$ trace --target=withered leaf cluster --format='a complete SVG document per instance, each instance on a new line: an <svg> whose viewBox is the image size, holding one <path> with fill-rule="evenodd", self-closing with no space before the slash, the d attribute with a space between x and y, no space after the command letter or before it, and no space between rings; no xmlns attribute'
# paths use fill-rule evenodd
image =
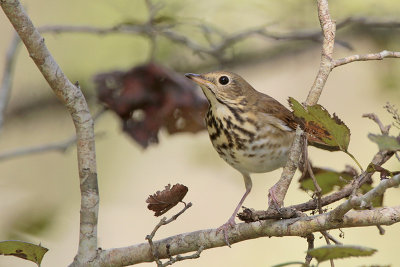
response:
<svg viewBox="0 0 400 267"><path fill-rule="evenodd" d="M148 204L147 208L155 212L155 216L159 216L165 213L176 205L182 201L188 191L187 187L181 184L176 184L171 188L171 184L168 184L163 191L158 191L154 194L149 196L145 202L150 204Z"/></svg>
<svg viewBox="0 0 400 267"><path fill-rule="evenodd" d="M150 62L149 64L138 66L126 72L120 71L116 71L95 75L95 82L99 100L107 107L115 112L122 119L123 125L123 130L129 134L135 141L145 148L152 143L158 143L158 133L161 128L165 128L168 133L172 134L180 132L190 132L194 133L199 131L205 129L204 119L204 114L208 106L206 99L196 89L195 85L188 80L183 76L162 66Z"/></svg>

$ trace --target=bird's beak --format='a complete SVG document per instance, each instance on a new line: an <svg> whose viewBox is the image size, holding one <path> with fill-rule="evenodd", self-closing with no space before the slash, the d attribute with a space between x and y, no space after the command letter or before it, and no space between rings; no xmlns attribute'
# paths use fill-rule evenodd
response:
<svg viewBox="0 0 400 267"><path fill-rule="evenodd" d="M195 82L201 86L202 85L213 84L203 76L199 74L190 73L186 73L185 76Z"/></svg>

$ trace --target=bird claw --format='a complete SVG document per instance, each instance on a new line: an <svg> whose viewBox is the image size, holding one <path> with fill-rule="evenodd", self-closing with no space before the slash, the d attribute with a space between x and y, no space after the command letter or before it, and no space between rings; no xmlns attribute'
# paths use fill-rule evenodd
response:
<svg viewBox="0 0 400 267"><path fill-rule="evenodd" d="M228 239L227 231L235 226L236 224L234 220L236 218L232 217L234 218L231 218L224 224L217 228L216 232L217 234L222 231L225 239L226 244L230 247L232 247L231 246Z"/></svg>

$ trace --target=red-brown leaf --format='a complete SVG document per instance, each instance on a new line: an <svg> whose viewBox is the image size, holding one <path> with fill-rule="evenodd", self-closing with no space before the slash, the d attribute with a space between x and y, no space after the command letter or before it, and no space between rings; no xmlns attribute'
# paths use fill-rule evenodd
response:
<svg viewBox="0 0 400 267"><path fill-rule="evenodd" d="M163 191L158 191L154 194L149 196L145 202L150 204L148 204L147 208L155 212L155 216L159 216L165 213L180 202L182 201L188 191L187 187L181 184L176 184L171 188L171 184L168 184Z"/></svg>
<svg viewBox="0 0 400 267"><path fill-rule="evenodd" d="M199 131L205 129L204 114L208 106L208 103L202 94L197 91L195 85L188 80L183 76L162 66L152 63L136 67L127 72L118 71L100 74L95 77L95 82L97 87L98 97L103 104L118 114L123 122L123 130L129 134L137 142L145 149L149 144L158 142L158 131L164 127L171 134L179 132L190 132L194 133Z"/></svg>

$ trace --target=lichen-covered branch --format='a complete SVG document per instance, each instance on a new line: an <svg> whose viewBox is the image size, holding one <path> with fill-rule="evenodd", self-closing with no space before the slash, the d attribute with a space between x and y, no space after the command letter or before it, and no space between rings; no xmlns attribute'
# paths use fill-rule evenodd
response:
<svg viewBox="0 0 400 267"><path fill-rule="evenodd" d="M78 252L73 265L83 265L96 257L97 252L97 230L98 208L99 197L98 193L95 150L93 123L92 117L90 113L84 96L79 87L71 83L58 65L45 45L44 39L37 30L23 8L18 0L0 0L1 7L15 29L27 49L29 54L48 83L60 100L64 103L72 117L75 126L77 139L78 166L81 190L80 234Z"/></svg>
<svg viewBox="0 0 400 267"><path fill-rule="evenodd" d="M311 233L341 228L360 227L380 225L390 225L400 222L400 206L388 207L370 210L356 211L350 211L345 215L341 221L329 221L326 213L320 215L275 221L273 220L237 224L233 230L229 232L229 239L232 244L245 240L263 237L302 236L306 236ZM222 233L216 234L216 228L187 233L181 234L154 242L154 246L158 248L158 255L160 259L167 258L174 255L196 251L203 245L205 250L217 247L226 246L225 240ZM131 265L143 262L150 262L154 260L148 243L142 243L132 246L112 249L100 252L99 266L120 266Z"/></svg>

